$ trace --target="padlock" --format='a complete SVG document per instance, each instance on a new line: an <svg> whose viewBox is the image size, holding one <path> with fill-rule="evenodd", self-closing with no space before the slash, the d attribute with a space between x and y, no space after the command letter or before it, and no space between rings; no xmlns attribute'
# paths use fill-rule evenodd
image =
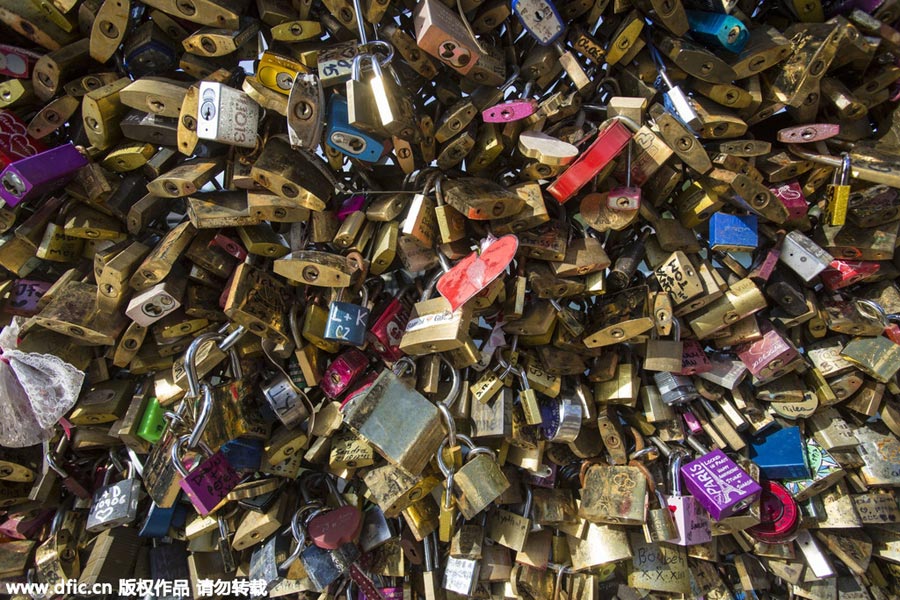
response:
<svg viewBox="0 0 900 600"><path fill-rule="evenodd" d="M526 540L531 529L531 515L533 499L531 488L525 487L525 501L521 510L522 515L503 509L499 509L489 515L485 533L491 539L497 543L518 552L524 548Z"/></svg>
<svg viewBox="0 0 900 600"><path fill-rule="evenodd" d="M460 493L454 497L460 512L466 519L470 519L482 511L510 486L510 483L497 464L492 451L486 448L476 446L468 437L457 434L457 438L468 446L470 450L468 460L455 472L451 470L445 462L443 456L443 441L437 455L438 463L444 476L450 478L452 472L452 481Z"/></svg>
<svg viewBox="0 0 900 600"><path fill-rule="evenodd" d="M78 170L87 164L87 159L71 144L66 144L11 162L0 173L0 196L7 205L14 207L20 203L37 197L66 183L73 178ZM47 169L46 164L52 165L51 169Z"/></svg>
<svg viewBox="0 0 900 600"><path fill-rule="evenodd" d="M688 456L683 452L673 452L669 458L667 504L671 511L676 524L677 536L671 539L672 543L682 546L690 546L708 543L712 538L708 514L694 495L684 495L682 491L682 476L680 470L684 460Z"/></svg>
<svg viewBox="0 0 900 600"><path fill-rule="evenodd" d="M413 474L419 474L433 452L422 452L423 448L437 449L442 435L437 409L415 391L408 388L390 371L384 371L362 395L352 398L342 408L345 422L390 462L402 466ZM403 423L402 432L394 431L384 424L396 420ZM391 396L390 406L385 402L386 396ZM415 423L409 422L410 417L414 419Z"/></svg>
<svg viewBox="0 0 900 600"><path fill-rule="evenodd" d="M680 339L680 322L675 318L673 325L673 340L658 339L655 335L656 331L651 329L651 338L647 341L645 349L645 358L643 364L643 368L650 371L665 371L678 373L682 370L683 352L683 345Z"/></svg>
<svg viewBox="0 0 900 600"><path fill-rule="evenodd" d="M363 286L361 304L357 305L347 302L336 301L331 303L329 309L328 322L325 329L325 338L334 341L342 342L354 346L360 346L364 343L369 315L368 302L368 290Z"/></svg>
<svg viewBox="0 0 900 600"><path fill-rule="evenodd" d="M134 477L133 467L130 462L124 480L116 483L111 483L109 478L113 464L108 465L102 486L94 494L90 511L84 529L93 533L130 523L136 519L141 484L139 480Z"/></svg>
<svg viewBox="0 0 900 600"><path fill-rule="evenodd" d="M180 454L180 449L188 444L190 436L180 436L172 447L171 456L172 463L182 478L179 485L189 498L197 512L204 516L210 513L225 499L227 495L239 482L239 477L220 449L214 453L201 442L199 446L206 459L197 463L189 472L183 465Z"/></svg>
<svg viewBox="0 0 900 600"><path fill-rule="evenodd" d="M587 465L582 487L582 501L578 515L594 523L604 523L638 525L643 525L646 519L646 512L648 504L647 495L647 480L644 474L639 468L630 466L617 466Z"/></svg>
<svg viewBox="0 0 900 600"><path fill-rule="evenodd" d="M680 472L688 490L706 510L714 520L718 521L744 509L757 500L762 490L759 484L720 450L714 450L680 467Z"/></svg>
<svg viewBox="0 0 900 600"><path fill-rule="evenodd" d="M338 398L346 391L363 375L369 364L368 358L361 352L355 349L349 349L333 361L326 370L320 383L325 394L331 398Z"/></svg>

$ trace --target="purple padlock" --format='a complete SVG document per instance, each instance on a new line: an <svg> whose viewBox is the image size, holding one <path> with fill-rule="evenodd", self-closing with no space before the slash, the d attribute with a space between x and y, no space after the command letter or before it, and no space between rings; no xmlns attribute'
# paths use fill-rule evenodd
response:
<svg viewBox="0 0 900 600"><path fill-rule="evenodd" d="M352 213L362 210L365 204L365 196L361 194L355 194L344 200L341 204L336 213L338 221L343 222L344 219Z"/></svg>
<svg viewBox="0 0 900 600"><path fill-rule="evenodd" d="M179 483L182 489L188 497L199 514L205 516L218 506L226 497L231 490L240 482L240 476L231 465L222 451L218 450L214 454L205 443L200 442L199 447L206 458L189 471L183 464L179 455L179 449L189 443L190 435L180 436L178 442L172 448L172 463L183 478Z"/></svg>
<svg viewBox="0 0 900 600"><path fill-rule="evenodd" d="M533 100L510 100L488 108L482 111L482 117L485 123L506 123L520 120L532 115L536 111L537 103Z"/></svg>
<svg viewBox="0 0 900 600"><path fill-rule="evenodd" d="M378 591L384 600L404 600L403 587L384 587L382 588L378 588ZM361 590L359 590L357 596L357 600L373 600Z"/></svg>
<svg viewBox="0 0 900 600"><path fill-rule="evenodd" d="M88 160L71 142L13 162L6 166L0 174L0 196L8 206L14 207L20 203L40 196L64 185L74 178L77 171L88 164Z"/></svg>
<svg viewBox="0 0 900 600"><path fill-rule="evenodd" d="M732 515L750 506L759 496L762 490L761 486L733 461L720 450L716 449L681 467L681 473L687 489L716 521Z"/></svg>

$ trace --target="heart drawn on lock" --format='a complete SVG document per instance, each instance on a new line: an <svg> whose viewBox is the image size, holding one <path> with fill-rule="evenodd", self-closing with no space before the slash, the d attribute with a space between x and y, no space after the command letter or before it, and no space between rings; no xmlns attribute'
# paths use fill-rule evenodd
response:
<svg viewBox="0 0 900 600"><path fill-rule="evenodd" d="M308 525L308 533L314 544L320 548L331 550L339 548L344 544L354 542L360 534L363 524L363 516L361 511L353 506L343 506L318 515L311 520Z"/></svg>
<svg viewBox="0 0 900 600"><path fill-rule="evenodd" d="M518 238L514 235L506 235L500 238L489 237L482 241L480 252L476 251L462 259L441 277L437 284L437 290L450 304L454 311L485 288L506 270L518 249Z"/></svg>

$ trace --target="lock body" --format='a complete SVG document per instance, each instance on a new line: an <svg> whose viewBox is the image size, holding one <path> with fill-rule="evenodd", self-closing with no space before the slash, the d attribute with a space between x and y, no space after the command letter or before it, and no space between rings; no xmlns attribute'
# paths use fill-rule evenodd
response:
<svg viewBox="0 0 900 600"><path fill-rule="evenodd" d="M62 145L9 163L0 173L0 196L7 205L15 207L21 202L34 199L53 189L66 183L73 178L78 170L88 164L87 160L71 143Z"/></svg>
<svg viewBox="0 0 900 600"><path fill-rule="evenodd" d="M681 472L685 486L710 515L714 520L718 521L744 509L757 500L762 490L759 484L720 450L715 450L681 467Z"/></svg>
<svg viewBox="0 0 900 600"><path fill-rule="evenodd" d="M197 134L200 139L212 140L240 147L254 148L257 144L257 131L259 115L259 105L244 93L217 82L202 82L199 89Z"/></svg>

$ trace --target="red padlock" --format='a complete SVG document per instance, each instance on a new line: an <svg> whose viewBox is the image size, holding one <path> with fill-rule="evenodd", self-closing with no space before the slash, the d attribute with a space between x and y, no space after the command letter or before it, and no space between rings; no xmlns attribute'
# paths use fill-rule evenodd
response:
<svg viewBox="0 0 900 600"><path fill-rule="evenodd" d="M378 315L367 332L366 337L371 347L384 362L393 363L406 355L399 347L401 340L410 316L410 306L406 294L401 294L399 298L392 298L390 301Z"/></svg>
<svg viewBox="0 0 900 600"><path fill-rule="evenodd" d="M829 265L820 275L824 285L832 291L847 287L861 281L865 280L874 275L879 271L881 266L879 262L871 261L851 261L840 259L835 259Z"/></svg>
<svg viewBox="0 0 900 600"><path fill-rule="evenodd" d="M783 543L791 540L797 532L800 524L800 515L798 505L787 490L779 484L766 480L762 485L760 513L760 524L756 525L745 530L751 537L766 543Z"/></svg>
<svg viewBox="0 0 900 600"><path fill-rule="evenodd" d="M328 511L320 513L311 519L307 527L308 534L315 545L326 550L334 550L346 543L355 543L359 536L363 525L363 514L357 507L347 505Z"/></svg>
<svg viewBox="0 0 900 600"><path fill-rule="evenodd" d="M587 150L549 185L547 190L561 205L570 199L616 157L627 145L632 138L632 133L626 125L619 120L613 120L604 129L600 131L596 139Z"/></svg>

